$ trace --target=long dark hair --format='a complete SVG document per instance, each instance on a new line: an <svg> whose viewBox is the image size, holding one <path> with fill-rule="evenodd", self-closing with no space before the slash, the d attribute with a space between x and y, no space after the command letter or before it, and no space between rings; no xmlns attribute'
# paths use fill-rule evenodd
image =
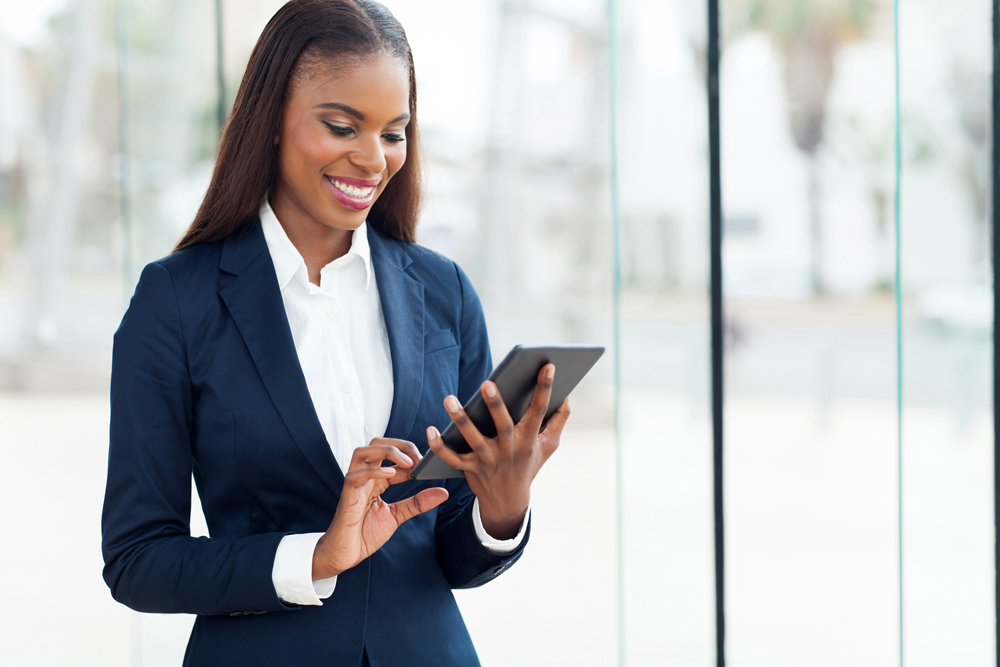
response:
<svg viewBox="0 0 1000 667"><path fill-rule="evenodd" d="M218 156L210 184L194 220L174 250L225 239L250 225L273 188L277 171L277 148L272 141L289 85L305 53L310 60L348 56L360 63L366 57L384 53L400 58L409 68L409 123L406 127L407 158L370 210L366 221L377 229L397 239L413 242L421 195L421 182L416 109L416 87L412 54L402 26L384 6L371 0L291 0L272 17L254 47L220 143Z"/></svg>

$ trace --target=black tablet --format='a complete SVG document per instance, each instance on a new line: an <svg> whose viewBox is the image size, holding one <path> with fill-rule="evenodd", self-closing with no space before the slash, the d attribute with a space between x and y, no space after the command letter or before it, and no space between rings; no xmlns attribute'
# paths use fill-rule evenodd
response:
<svg viewBox="0 0 1000 667"><path fill-rule="evenodd" d="M530 346L516 345L496 368L489 379L494 382L514 422L519 422L529 406L539 371L548 363L553 363L556 368L553 386L545 421L550 417L604 353L604 347L577 345L543 346ZM412 477L418 480L457 478L464 477L464 473L450 467L430 450L414 469ZM463 407L470 419L484 436L491 438L496 436L495 425L479 389ZM463 453L472 451L455 424L451 422L441 435L445 444L456 452Z"/></svg>

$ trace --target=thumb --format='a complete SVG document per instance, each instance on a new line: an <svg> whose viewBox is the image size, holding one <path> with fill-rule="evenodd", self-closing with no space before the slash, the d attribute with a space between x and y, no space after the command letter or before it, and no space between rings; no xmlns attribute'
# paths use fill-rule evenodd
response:
<svg viewBox="0 0 1000 667"><path fill-rule="evenodd" d="M430 510L444 502L449 496L448 491L442 487L434 487L424 490L413 496L389 505L398 525L419 514Z"/></svg>

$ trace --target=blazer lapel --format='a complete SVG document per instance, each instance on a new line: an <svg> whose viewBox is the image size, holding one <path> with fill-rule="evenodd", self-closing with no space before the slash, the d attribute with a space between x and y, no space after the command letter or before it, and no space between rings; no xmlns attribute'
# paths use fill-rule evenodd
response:
<svg viewBox="0 0 1000 667"><path fill-rule="evenodd" d="M393 397L386 437L406 438L410 434L416 415L422 388L423 374L424 308L424 286L406 274L405 270L412 262L402 243L380 233L369 223L368 236L379 295L389 341L393 376Z"/></svg>
<svg viewBox="0 0 1000 667"><path fill-rule="evenodd" d="M317 417L297 355L274 270L260 224L258 219L250 230L243 235L231 237L225 241L219 268L224 274L221 281L220 295L234 320L255 364L261 378L286 427L302 453L338 498L344 484L344 475L333 454Z"/></svg>

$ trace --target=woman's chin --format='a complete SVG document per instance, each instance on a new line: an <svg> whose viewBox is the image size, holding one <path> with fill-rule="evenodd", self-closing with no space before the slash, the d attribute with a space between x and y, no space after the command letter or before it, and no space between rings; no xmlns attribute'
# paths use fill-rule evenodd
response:
<svg viewBox="0 0 1000 667"><path fill-rule="evenodd" d="M332 229L352 232L357 229L366 221L368 210L347 212L342 209L331 211L320 221L327 227Z"/></svg>

